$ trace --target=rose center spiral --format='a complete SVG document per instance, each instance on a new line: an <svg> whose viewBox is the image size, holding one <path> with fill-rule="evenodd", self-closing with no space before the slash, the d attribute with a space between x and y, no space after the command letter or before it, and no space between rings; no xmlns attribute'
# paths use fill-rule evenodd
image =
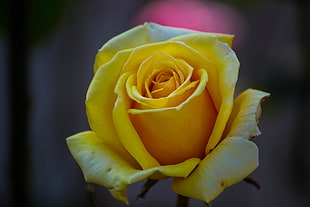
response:
<svg viewBox="0 0 310 207"><path fill-rule="evenodd" d="M173 72L169 71L162 71L158 73L152 81L151 85L150 86L150 91L152 95L153 98L158 98L165 97L172 93L180 84L178 80L176 79L175 75L177 75Z"/></svg>

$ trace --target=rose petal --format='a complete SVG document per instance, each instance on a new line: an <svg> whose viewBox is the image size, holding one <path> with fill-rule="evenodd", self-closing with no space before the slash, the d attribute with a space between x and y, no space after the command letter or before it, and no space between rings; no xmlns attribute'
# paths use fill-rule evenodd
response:
<svg viewBox="0 0 310 207"><path fill-rule="evenodd" d="M205 202L209 202L216 198L224 189L242 180L254 170L258 165L258 150L256 145L252 142L247 140L242 137L232 137L224 140L210 153L206 156L196 169L185 179L179 178L174 179L172 183L172 189L177 193L184 196L204 201Z"/></svg>
<svg viewBox="0 0 310 207"><path fill-rule="evenodd" d="M228 44L229 47L232 48L233 41L234 39L234 35L229 34L215 33L208 33L200 32L202 33L198 33L186 34L182 35L173 37L169 40L174 41L182 41L186 43L192 42L192 40L197 41L195 40L203 38L206 39L216 39L220 41L221 42ZM205 54L208 51L204 51Z"/></svg>
<svg viewBox="0 0 310 207"><path fill-rule="evenodd" d="M192 34L173 38L172 40L182 41L199 52L206 57L211 60L216 61L217 75L216 73L217 78L215 79L209 78L208 90L209 90L216 107L219 112L217 120L207 146L206 149L206 153L207 153L216 146L219 142L221 138L227 122L229 118L233 105L233 100L236 82L237 82L239 66L239 62L234 51L230 48L228 44L220 42L217 38L220 38L209 34ZM208 71L209 75L213 71Z"/></svg>
<svg viewBox="0 0 310 207"><path fill-rule="evenodd" d="M173 57L184 61L192 67L194 68L194 73L192 77L193 80L197 80L195 70L204 69L208 72L209 80L216 83L218 79L217 70L214 63L203 56L199 53L182 42L173 42L167 41L169 42L163 42L150 44L135 48L131 54L123 68L123 72L131 71L136 72L138 68L139 68L143 61L150 57L159 52L163 53L168 54ZM153 108L158 108L156 103ZM157 100L161 102L165 100L163 100ZM170 94L171 96L174 94ZM153 101L156 102L156 100Z"/></svg>
<svg viewBox="0 0 310 207"><path fill-rule="evenodd" d="M195 168L200 162L201 160L198 158L191 158L184 161L174 165L169 165L159 166L152 169L159 171L159 174L155 174L151 176L154 179L160 179L164 178L161 176L176 177L180 177L184 178L188 176Z"/></svg>
<svg viewBox="0 0 310 207"><path fill-rule="evenodd" d="M100 68L94 76L92 81L87 92L86 101L86 110L89 124L92 130L113 150L122 156L127 158L125 159L132 164L136 162L130 155L122 145L117 136L115 128L113 124L112 113L116 99L116 95L114 92L114 88L117 82L121 68L124 63L128 57L131 51L123 51L116 54L112 61L106 64L101 66Z"/></svg>
<svg viewBox="0 0 310 207"><path fill-rule="evenodd" d="M136 82L136 74L131 74L129 78L128 79L126 86L129 97L136 102L132 107L132 108L137 109L157 109L164 108L175 107L179 105L185 101L194 91L197 87L198 83L198 81L196 81L192 82L184 87L176 93L171 94L171 96L162 98L158 98L156 99L143 97L138 91L137 87L135 86Z"/></svg>
<svg viewBox="0 0 310 207"><path fill-rule="evenodd" d="M70 151L75 159L78 163L82 171L87 182L95 183L106 187L115 191L120 192L124 191L129 184L133 183L148 177L154 172L150 171L145 171L137 170L122 158L119 154L114 152L107 146L91 131L80 133L66 139L69 147ZM117 195L116 199L124 200L123 196Z"/></svg>
<svg viewBox="0 0 310 207"><path fill-rule="evenodd" d="M101 66L95 75L88 92L86 101L87 113L92 130L108 144L113 150L118 151L122 156L126 157L129 162L133 164L135 162L124 148L124 147L128 150L123 144L119 137L126 137L125 131L123 131L123 127L130 123L127 119L123 119L121 114L126 114L127 112L123 105L128 103L122 103L118 106L121 111L119 116L114 115L118 121L119 124L117 130L113 123L111 112L114 108L114 104L116 100L116 95L112 92L120 75L130 69L136 71L140 64L150 53L153 54L160 51L170 54L175 57L183 59L188 62L196 68L208 67L211 71L213 67L213 63L181 42L163 42L154 44L142 46L135 49L135 53L131 55L133 52L130 50L123 51L116 54L113 60ZM150 168L158 165L152 157L153 156L148 155L148 152L141 147L141 153L138 149L139 158L138 162L144 168ZM139 140L135 143L127 143L134 151L135 146L138 146ZM120 69L126 59L127 59L126 65L122 69ZM130 131L135 129L129 125L127 129ZM137 141L140 137L135 136ZM120 132L124 136L119 136ZM134 60L131 58L137 58Z"/></svg>
<svg viewBox="0 0 310 207"><path fill-rule="evenodd" d="M206 148L206 154L217 145L222 135L225 128L227 122L230 116L233 105L233 102L236 82L237 82L239 67L239 63L238 59L235 54L227 45L220 42L216 40L217 44L215 42L214 46L218 46L213 49L215 56L218 60L218 81L221 97L221 102L217 119L215 124L214 129L209 139L208 144Z"/></svg>
<svg viewBox="0 0 310 207"><path fill-rule="evenodd" d="M118 98L115 104L113 111L113 120L117 133L118 138L122 144L126 149L135 159L140 165L143 169L147 169L155 167L160 165L158 162L146 149L135 129L132 124L128 114L128 110L130 107L132 102L127 95L125 85L126 81L130 75L130 73L124 73L120 78L116 87L114 91L118 94ZM190 168L177 169L183 171L190 172ZM163 175L167 175L168 171L167 172L163 171ZM178 176L177 174L173 176Z"/></svg>
<svg viewBox="0 0 310 207"><path fill-rule="evenodd" d="M135 100L139 104L133 107L140 109L149 108L156 108L173 107L178 105L185 101L194 91L198 83L192 78L193 68L183 60L174 58L171 56L164 53L160 52L148 58L142 62L138 70L137 76L135 73L130 77L126 87L129 95L131 99ZM164 71L169 71L173 76L169 81L176 81L175 86L178 85L177 88L170 92L169 89L165 92L170 93L166 97L154 98L150 98L154 95L154 91L151 93L149 89L153 83L153 81L158 74L166 72ZM159 88L158 93L164 93ZM162 89L167 89L167 87ZM145 85L145 88L142 87Z"/></svg>
<svg viewBox="0 0 310 207"><path fill-rule="evenodd" d="M223 137L236 137L234 136L242 137L248 139L251 137L260 135L260 131L257 125L258 120L260 116L261 109L260 105L261 101L268 97L271 94L261 91L252 89L248 89L239 95L235 101L232 113L230 118L227 124L225 131L226 132Z"/></svg>
<svg viewBox="0 0 310 207"><path fill-rule="evenodd" d="M147 150L162 164L171 164L181 162L191 157L196 157L200 158L204 157L204 150L210 134L211 134L217 113L215 110L213 103L205 87L208 79L206 71L202 69L199 70L201 78L197 90L184 102L176 107L161 109L140 110L136 109L130 109L129 111L131 120L143 143Z"/></svg>
<svg viewBox="0 0 310 207"><path fill-rule="evenodd" d="M149 97L153 96L150 94L145 94L149 92L148 89L149 88L151 83L149 83L153 80L153 76L155 76L158 72L166 70L170 70L174 71L176 75L179 79L180 84L183 83L185 84L190 81L189 80L191 76L193 69L190 65L188 65L185 61L179 60L169 55L162 52L159 52L145 59L141 64L138 69L137 74L137 88L141 95ZM184 83L184 77L188 77L187 78Z"/></svg>
<svg viewBox="0 0 310 207"><path fill-rule="evenodd" d="M271 94L260 91L251 89L248 89L240 95L238 97L235 101L233 110L224 135L227 135L225 139L204 159L196 170L186 179L175 179L173 182L172 187L174 191L182 195L187 196L208 202L212 200L223 191L223 189L240 181L253 171L258 165L258 150L256 146L253 142L248 141L249 138L260 134L259 130L257 127L257 122L260 115L260 102Z"/></svg>
<svg viewBox="0 0 310 207"><path fill-rule="evenodd" d="M86 131L70 137L66 139L68 145L71 153L81 168L86 181L89 182L98 184L108 188L112 195L117 199L126 203L128 203L126 192L127 186L151 176L160 177L166 176L181 177L187 177L200 161L199 159L190 159L177 165L161 166L145 170L138 170L117 153L116 153L103 143L101 139L97 137L92 131Z"/></svg>
<svg viewBox="0 0 310 207"><path fill-rule="evenodd" d="M193 34L185 35L173 38L169 41L181 41L195 50L210 60L216 62L216 66L218 67L216 71L208 71L209 76L217 78L210 78L210 83L208 86L209 90L217 108L219 110L222 100L223 95L221 89L228 88L234 90L234 86L237 80L238 73L239 67L239 62L233 50L229 46L227 42L231 44L233 37L232 35L217 36L211 33L200 33L198 34ZM215 72L217 73L214 75L210 75Z"/></svg>
<svg viewBox="0 0 310 207"><path fill-rule="evenodd" d="M201 68L210 70L215 70L214 65L214 61L210 60L194 49L190 47L184 43L180 41L167 41L163 42L148 44L144 45L133 49L131 54L123 68L123 72L127 72L132 71L136 72L142 63L144 61L150 57L156 54L160 53L164 53L177 59L182 59L188 64L195 69L201 69ZM215 72L212 73L215 74ZM216 78L218 77L213 77Z"/></svg>
<svg viewBox="0 0 310 207"><path fill-rule="evenodd" d="M118 97L113 110L113 122L118 135L119 139L122 144L127 150L137 161L143 169L151 168L160 165L153 157L145 148L140 138L132 124L129 118L128 111L132 104L132 102L128 96L126 92L126 81L131 74L132 73L128 72L122 75L119 79L117 85L115 89L115 93L118 94Z"/></svg>
<svg viewBox="0 0 310 207"><path fill-rule="evenodd" d="M116 199L122 202L127 204L128 206L129 202L127 196L127 192L126 190L120 191L115 190L114 188L109 188L111 189L108 189L112 196Z"/></svg>
<svg viewBox="0 0 310 207"><path fill-rule="evenodd" d="M103 47L99 49L98 54L97 52L94 68L95 73L99 67L112 59L113 56L119 51L132 48L146 44L151 43L163 41L170 39L170 38L186 34L197 33L197 31L177 28L167 27L152 23L145 23L144 25L140 25L133 28L121 34L116 36L103 45Z"/></svg>

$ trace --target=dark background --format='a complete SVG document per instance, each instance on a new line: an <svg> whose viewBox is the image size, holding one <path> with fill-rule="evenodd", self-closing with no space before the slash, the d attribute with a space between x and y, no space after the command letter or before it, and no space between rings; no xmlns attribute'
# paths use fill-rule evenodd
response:
<svg viewBox="0 0 310 207"><path fill-rule="evenodd" d="M0 206L16 206L17 202L24 206L44 207L89 206L84 180L81 171L69 152L65 142L66 137L88 129L84 103L85 95L93 74L92 68L96 52L105 41L131 27L136 16L151 1L143 0L54 0L2 1L0 7L0 133ZM211 204L215 207L232 206L246 207L277 206L308 206L310 202L310 160L309 81L309 26L307 13L310 9L308 1L222 0L221 2L232 7L243 16L245 32L235 49L241 63L237 94L249 87L271 92L272 96L263 103L263 115L259 125L263 135L254 139L260 149L260 167L250 176L261 184L261 190L242 182L227 189ZM170 180L165 180L153 187L145 200L134 200L143 182L130 186L128 190L129 194L130 206L174 206L176 197L169 187ZM92 185L95 190L94 197L98 207L109 206L127 206L114 200L105 188ZM203 202L191 200L189 206L204 207Z"/></svg>

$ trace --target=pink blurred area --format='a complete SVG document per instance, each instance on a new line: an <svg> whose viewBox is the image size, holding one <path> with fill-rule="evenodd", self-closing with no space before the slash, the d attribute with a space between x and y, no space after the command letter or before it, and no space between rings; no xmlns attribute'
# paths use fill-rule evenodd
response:
<svg viewBox="0 0 310 207"><path fill-rule="evenodd" d="M133 20L133 25L137 25L146 22L153 22L164 25L185 28L207 32L226 33L235 35L235 47L240 47L246 40L246 35L247 31L245 19L239 11L233 7L225 4L211 1L189 0L155 0L145 5L136 15Z"/></svg>

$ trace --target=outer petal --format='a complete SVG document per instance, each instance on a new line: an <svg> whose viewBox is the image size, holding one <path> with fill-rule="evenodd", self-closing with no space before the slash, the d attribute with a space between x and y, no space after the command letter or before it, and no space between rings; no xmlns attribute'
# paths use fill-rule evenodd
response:
<svg viewBox="0 0 310 207"><path fill-rule="evenodd" d="M213 60L208 59L196 50L190 47L181 41L166 41L157 43L149 44L134 48L126 63L123 68L123 72L133 71L136 72L143 61L157 53L160 52L167 54L175 58L179 59L183 59L184 61L195 69L206 69L211 80L211 77L217 79L217 77L212 75L216 73L216 69Z"/></svg>
<svg viewBox="0 0 310 207"><path fill-rule="evenodd" d="M128 161L133 164L135 162L122 145L119 140L113 124L112 116L112 112L116 99L116 95L114 92L114 88L117 82L123 64L127 59L131 51L123 51L116 54L112 61L106 64L101 66L97 73L95 75L91 83L87 92L86 101L86 107L88 119L91 128L96 134L99 137L110 147Z"/></svg>
<svg viewBox="0 0 310 207"><path fill-rule="evenodd" d="M236 82L237 82L239 66L239 62L237 57L233 50L226 44L221 42L215 37L214 37L204 33L200 34L185 35L171 39L177 41L181 41L185 43L206 57L210 60L215 62L217 70L217 79L210 78L208 89L214 101L215 105L219 112L214 129L211 135L206 148L206 153L213 149L218 144L223 133L227 122L230 116L231 111L233 106L233 100Z"/></svg>
<svg viewBox="0 0 310 207"><path fill-rule="evenodd" d="M157 24L151 23L145 23L144 25L140 25L129 30L115 37L110 40L100 48L97 54L94 67L95 73L99 67L103 64L111 60L114 55L119 51L126 49L133 48L142 45L150 43L158 42L167 40L171 38L183 35L197 33L201 33L198 31L162 26ZM231 46L233 35L220 34L212 33L207 33L219 38L220 40L229 43Z"/></svg>
<svg viewBox="0 0 310 207"><path fill-rule="evenodd" d="M97 54L94 67L95 73L99 67L103 64L111 60L114 55L119 51L126 49L132 48L146 44L151 43L157 42L164 41L176 36L193 33L197 33L197 31L168 27L167 27L152 23L145 23L144 25L140 25L133 28L121 34L116 36L110 40L100 48Z"/></svg>
<svg viewBox="0 0 310 207"><path fill-rule="evenodd" d="M98 184L104 186L110 190L112 194L115 198L124 201L128 201L124 199L124 194L127 186L132 183L137 182L141 180L150 176L154 171L145 171L137 170L108 147L93 133L94 132L89 131L87 132L80 133L68 138L67 141L70 150L73 156L78 163L84 175L86 181Z"/></svg>
<svg viewBox="0 0 310 207"><path fill-rule="evenodd" d="M258 150L256 145L252 142L240 137L232 137L226 139L219 144L212 152L208 154L191 175L185 179L179 178L174 179L172 183L172 189L178 194L207 202L209 202L214 199L227 187L239 182L252 172L258 165Z"/></svg>
<svg viewBox="0 0 310 207"><path fill-rule="evenodd" d="M234 93L235 84L238 77L239 63L238 59L233 50L229 47L232 41L233 37L228 35L221 38L213 34L205 33L200 33L198 34L193 34L185 35L173 38L169 41L181 41L185 43L192 48L197 51L208 59L215 62L217 67L217 71L207 71L209 72L216 73L216 78L212 78L208 88L211 93L213 99L218 110L219 110L224 95L223 93L223 89L228 88L232 90L232 96ZM222 42L224 39L224 43Z"/></svg>
<svg viewBox="0 0 310 207"><path fill-rule="evenodd" d="M113 122L115 126L119 139L122 144L137 161L143 169L146 169L160 165L150 154L145 148L140 138L132 124L129 118L128 110L131 106L132 102L129 98L126 92L126 88L125 87L126 81L130 75L130 71L122 75L119 79L115 91L118 95L118 97L113 110Z"/></svg>
<svg viewBox="0 0 310 207"><path fill-rule="evenodd" d="M233 110L230 118L227 124L225 135L222 137L232 137L236 136L241 137L248 139L251 137L260 135L259 129L257 125L258 120L261 114L261 110L260 103L271 94L261 91L252 89L248 89L238 96L239 97L235 100Z"/></svg>
<svg viewBox="0 0 310 207"><path fill-rule="evenodd" d="M126 192L127 186L151 176L159 177L163 175L177 177L187 177L200 161L199 159L190 159L177 165L155 167L147 170L139 170L137 169L108 147L92 131L86 131L67 138L67 143L73 156L81 168L86 181L98 184L108 188L113 196L117 199L126 203L128 203Z"/></svg>
<svg viewBox="0 0 310 207"><path fill-rule="evenodd" d="M186 34L181 36L177 36L170 39L170 40L175 41L182 41L186 43L193 43L192 38L194 41L194 42L198 39L204 38L205 39L216 39L220 41L221 42L228 44L229 47L232 48L234 37L234 35L228 34L215 33L211 33L197 32L199 33ZM205 54L208 51L204 51Z"/></svg>

